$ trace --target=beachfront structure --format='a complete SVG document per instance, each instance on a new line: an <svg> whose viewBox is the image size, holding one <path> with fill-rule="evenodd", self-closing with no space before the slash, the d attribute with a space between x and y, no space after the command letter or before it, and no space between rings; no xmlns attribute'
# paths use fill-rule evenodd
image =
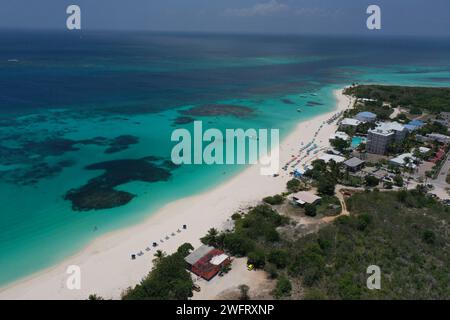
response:
<svg viewBox="0 0 450 320"><path fill-rule="evenodd" d="M323 154L317 159L322 160L326 163L327 163L332 160L336 162L337 163L341 163L345 161L345 157L339 156L340 155L328 154Z"/></svg>
<svg viewBox="0 0 450 320"><path fill-rule="evenodd" d="M354 118L362 122L373 122L375 121L377 117L374 113L366 111L364 111L359 113L354 117Z"/></svg>
<svg viewBox="0 0 450 320"><path fill-rule="evenodd" d="M319 202L321 198L321 197L318 196L311 192L306 191L302 191L296 193L292 195L292 200L294 204L301 206L303 206L307 204L315 204Z"/></svg>
<svg viewBox="0 0 450 320"><path fill-rule="evenodd" d="M355 128L362 123L358 120L357 119L349 118L345 118L340 122L340 126L343 128Z"/></svg>
<svg viewBox="0 0 450 320"><path fill-rule="evenodd" d="M190 271L208 281L212 279L215 275L219 273L221 269L231 263L231 258L221 250L215 249L214 247L203 245L195 250L186 257L185 256L185 260L188 265Z"/></svg>
<svg viewBox="0 0 450 320"><path fill-rule="evenodd" d="M389 160L390 165L405 167L412 169L414 169L418 166L414 163L417 161L417 158L412 155L414 154L410 153L406 153Z"/></svg>
<svg viewBox="0 0 450 320"><path fill-rule="evenodd" d="M338 131L336 132L330 136L329 140L341 139L347 141L348 141L350 140L350 136L344 132Z"/></svg>
<svg viewBox="0 0 450 320"><path fill-rule="evenodd" d="M359 171L364 167L365 161L362 160L356 157L354 157L344 162L344 166L345 166L347 170L354 172L358 172Z"/></svg>
<svg viewBox="0 0 450 320"><path fill-rule="evenodd" d="M368 153L379 154L385 154L387 151L389 145L395 142L399 143L406 137L407 131L404 126L397 122L382 122L378 123L376 128L368 130L368 137L366 146L366 150Z"/></svg>

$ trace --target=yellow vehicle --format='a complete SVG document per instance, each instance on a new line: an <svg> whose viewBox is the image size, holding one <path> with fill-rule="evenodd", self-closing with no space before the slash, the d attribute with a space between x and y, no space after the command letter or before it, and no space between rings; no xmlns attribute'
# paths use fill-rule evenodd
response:
<svg viewBox="0 0 450 320"><path fill-rule="evenodd" d="M254 265L252 264L248 264L247 266L247 270L250 271L252 271L254 269Z"/></svg>

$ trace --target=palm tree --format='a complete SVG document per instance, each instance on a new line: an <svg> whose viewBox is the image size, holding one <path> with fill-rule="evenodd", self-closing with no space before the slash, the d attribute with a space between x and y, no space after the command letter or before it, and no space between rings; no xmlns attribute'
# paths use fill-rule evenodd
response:
<svg viewBox="0 0 450 320"><path fill-rule="evenodd" d="M156 264L160 262L166 255L163 251L159 250L158 249L154 255L155 259L153 259L153 262Z"/></svg>
<svg viewBox="0 0 450 320"><path fill-rule="evenodd" d="M207 235L206 235L200 240L205 244L215 246L217 242L217 237L219 233L217 229L213 228L210 228L208 231Z"/></svg>

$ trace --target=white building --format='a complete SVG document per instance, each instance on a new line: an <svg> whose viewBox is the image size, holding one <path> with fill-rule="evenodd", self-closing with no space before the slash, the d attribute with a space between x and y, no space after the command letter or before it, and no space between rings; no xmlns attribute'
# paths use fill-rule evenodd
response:
<svg viewBox="0 0 450 320"><path fill-rule="evenodd" d="M414 169L418 166L414 163L417 161L417 158L412 155L414 154L410 153L406 153L389 160L389 163L396 166L408 167L409 168Z"/></svg>
<svg viewBox="0 0 450 320"><path fill-rule="evenodd" d="M450 143L450 138L449 136L437 133L430 133L432 134L427 134L427 137L432 140L435 141L437 141L441 143Z"/></svg>
<svg viewBox="0 0 450 320"><path fill-rule="evenodd" d="M361 121L357 120L358 119L349 118L345 118L340 122L340 126L342 126L344 128L349 128L353 127L354 128L361 124Z"/></svg>
<svg viewBox="0 0 450 320"><path fill-rule="evenodd" d="M292 195L292 199L294 203L298 205L303 206L307 204L315 204L322 198L316 195L311 192L303 191L300 192L298 192Z"/></svg>
<svg viewBox="0 0 450 320"><path fill-rule="evenodd" d="M350 136L344 132L340 131L338 131L336 132L330 136L329 140L341 139L346 141L350 140Z"/></svg>
<svg viewBox="0 0 450 320"><path fill-rule="evenodd" d="M407 131L404 126L397 122L383 122L377 124L377 127L368 131L368 138L367 142L366 147L367 152L377 154L385 154L387 151L389 145L395 142L400 142L407 136Z"/></svg>
<svg viewBox="0 0 450 320"><path fill-rule="evenodd" d="M418 150L421 154L425 154L429 152L431 149L426 147L419 147Z"/></svg>
<svg viewBox="0 0 450 320"><path fill-rule="evenodd" d="M341 156L329 154L324 154L318 158L320 159L318 160L322 160L326 162L324 163L327 163L332 160L336 162L337 163L345 162L346 158Z"/></svg>

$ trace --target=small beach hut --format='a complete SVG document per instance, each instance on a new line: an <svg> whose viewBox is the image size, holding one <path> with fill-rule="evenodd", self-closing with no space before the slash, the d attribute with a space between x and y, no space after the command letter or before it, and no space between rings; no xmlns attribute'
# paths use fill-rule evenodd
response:
<svg viewBox="0 0 450 320"><path fill-rule="evenodd" d="M203 245L195 250L186 257L185 260L188 265L190 271L208 281L212 279L222 268L230 264L231 260L229 256L224 253L223 251L210 246Z"/></svg>
<svg viewBox="0 0 450 320"><path fill-rule="evenodd" d="M303 206L307 204L315 204L320 201L321 197L318 196L311 192L304 191L300 191L292 195L292 199L294 204L301 206Z"/></svg>

